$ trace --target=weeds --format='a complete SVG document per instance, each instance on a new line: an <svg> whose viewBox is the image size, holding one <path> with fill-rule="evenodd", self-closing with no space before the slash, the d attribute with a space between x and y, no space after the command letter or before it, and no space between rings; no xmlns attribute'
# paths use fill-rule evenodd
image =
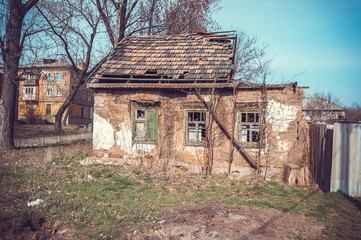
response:
<svg viewBox="0 0 361 240"><path fill-rule="evenodd" d="M141 170L132 168L126 169L120 166L98 165L80 165L80 161L90 155L80 151L76 151L69 154L55 153L48 162L41 168L29 165L24 167L12 166L3 166L0 170L0 189L3 195L0 199L0 206L3 210L0 216L1 228L11 228L15 231L20 231L25 226L29 226L34 229L38 228L43 218L57 219L74 228L86 234L89 239L103 239L124 238L126 233L146 231L157 218L161 212L171 208L177 208L188 203L214 202L276 209L280 211L306 216L323 223L325 227L323 233L331 238L342 239L360 239L360 215L361 203L359 199L350 198L340 193L317 194L312 191L288 187L280 183L269 181L256 181L248 184L242 181L219 181L215 178L207 175L198 178L198 182L186 181L176 181L166 178L160 180L148 174L144 174ZM26 206L26 202L41 198L45 204L30 208ZM303 240L302 236L290 230L290 237ZM88 179L88 175L92 175L92 180Z"/></svg>

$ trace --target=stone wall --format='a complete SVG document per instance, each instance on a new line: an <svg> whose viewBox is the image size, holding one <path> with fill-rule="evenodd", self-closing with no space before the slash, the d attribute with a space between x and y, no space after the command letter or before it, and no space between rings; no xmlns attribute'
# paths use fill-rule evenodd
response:
<svg viewBox="0 0 361 240"><path fill-rule="evenodd" d="M194 92L171 90L98 89L95 94L93 145L96 158L104 162L138 164L168 172L176 171L193 172L204 172L205 161L204 146L189 146L184 143L185 135L185 114L184 103L200 101ZM305 161L307 155L305 151L307 147L308 125L303 119L302 110L302 103L303 93L302 89L285 88L267 91L267 98L265 136L265 144L261 149L260 159L263 172L272 169L280 172L286 163L299 163ZM132 137L132 100L154 100L159 103L158 112L158 139L156 144L135 143ZM214 138L212 173L224 173L228 171L228 166L230 142L214 121L212 129ZM232 91L219 90L216 95L218 99L217 112L218 119L231 131L233 113L233 102ZM234 158L232 165L231 172L240 175L252 174L253 170L235 149ZM258 102L262 99L259 90L239 90L237 97L237 102ZM245 148L250 156L255 159L259 156L259 148ZM208 102L212 101L212 97L205 92L201 92L202 97Z"/></svg>

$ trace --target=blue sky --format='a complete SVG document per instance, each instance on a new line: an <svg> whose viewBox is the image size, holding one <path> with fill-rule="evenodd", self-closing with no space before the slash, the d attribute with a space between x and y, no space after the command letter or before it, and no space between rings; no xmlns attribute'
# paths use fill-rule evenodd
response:
<svg viewBox="0 0 361 240"><path fill-rule="evenodd" d="M340 99L343 106L349 106L355 102L361 105L361 0L237 0L223 0L221 3L222 9L214 14L214 18L224 30L234 30L239 29L257 37L261 43L268 45L268 56L273 59L272 67L274 74L271 84L290 81L297 81L299 86L310 86L304 93L309 94L316 92L330 92Z"/></svg>

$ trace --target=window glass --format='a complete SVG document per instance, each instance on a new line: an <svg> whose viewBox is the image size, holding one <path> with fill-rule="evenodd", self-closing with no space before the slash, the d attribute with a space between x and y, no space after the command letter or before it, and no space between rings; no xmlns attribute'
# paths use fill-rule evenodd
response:
<svg viewBox="0 0 361 240"><path fill-rule="evenodd" d="M185 126L185 142L188 143L202 143L205 141L206 137L206 122L205 124L206 118L206 112L204 111L192 111L188 110L190 111L186 111L186 117L187 115Z"/></svg>
<svg viewBox="0 0 361 240"><path fill-rule="evenodd" d="M158 125L158 113L157 115L158 110L157 107L150 107L142 108L134 107L133 116L133 138L136 142L147 143L157 143Z"/></svg>
<svg viewBox="0 0 361 240"><path fill-rule="evenodd" d="M60 88L56 88L56 96L61 96L61 89Z"/></svg>
<svg viewBox="0 0 361 240"><path fill-rule="evenodd" d="M51 104L46 104L46 110L45 108L46 115L51 115Z"/></svg>
<svg viewBox="0 0 361 240"><path fill-rule="evenodd" d="M47 88L47 96L52 96L52 88Z"/></svg>
<svg viewBox="0 0 361 240"><path fill-rule="evenodd" d="M57 73L56 76L57 81L61 81L62 79L62 73Z"/></svg>
<svg viewBox="0 0 361 240"><path fill-rule="evenodd" d="M257 143L259 140L259 113L252 112L246 113L243 112L238 114L239 117L237 131L238 140L243 143Z"/></svg>
<svg viewBox="0 0 361 240"><path fill-rule="evenodd" d="M48 81L53 81L53 73L48 73Z"/></svg>

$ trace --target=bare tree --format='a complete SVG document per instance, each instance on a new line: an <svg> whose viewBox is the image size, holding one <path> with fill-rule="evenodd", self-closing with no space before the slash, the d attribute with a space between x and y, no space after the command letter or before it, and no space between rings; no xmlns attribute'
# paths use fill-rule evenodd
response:
<svg viewBox="0 0 361 240"><path fill-rule="evenodd" d="M26 1L16 0L3 0L0 4L1 17L0 36L0 46L2 59L4 67L3 83L0 104L0 150L10 149L14 148L14 143L13 139L14 133L14 124L15 118L17 83L16 83L18 76L18 68L24 45L27 37L34 33L32 25L24 27L24 19L31 9L37 4L39 0L30 0Z"/></svg>
<svg viewBox="0 0 361 240"><path fill-rule="evenodd" d="M170 0L168 1L164 1L163 5L164 9L163 17L165 30L165 34L178 34L183 33L204 32L210 31L217 29L218 25L212 20L211 15L214 11L218 10L219 6L219 0Z"/></svg>
<svg viewBox="0 0 361 240"><path fill-rule="evenodd" d="M110 41L114 46L127 35L138 34L175 34L213 30L217 24L211 18L211 14L218 9L218 4L221 0L146 0L142 1L136 0L96 0L96 5L107 33Z"/></svg>
<svg viewBox="0 0 361 240"><path fill-rule="evenodd" d="M264 73L269 71L269 66L272 60L267 59L266 52L267 47L265 45L261 45L256 37L249 36L246 32L238 31L237 36L235 59L234 79L238 81L255 82L263 82L264 78Z"/></svg>
<svg viewBox="0 0 361 240"><path fill-rule="evenodd" d="M344 118L344 113L345 109L340 106L340 99L330 92L321 92L319 93L315 93L310 96L304 100L304 111L306 111L306 115L309 117L311 121L326 121L336 119L338 119L340 114ZM336 113L341 113L337 115Z"/></svg>
<svg viewBox="0 0 361 240"><path fill-rule="evenodd" d="M71 104L79 89L84 83L85 77L90 64L95 39L101 17L96 10L92 1L85 1L68 0L64 1L56 1L45 3L38 8L49 27L48 33L52 38L55 44L58 48L59 53L64 53L63 58L67 59L72 65L72 71L74 75L73 79L71 79L69 92L64 102L60 107L55 116L55 123L54 130L57 132L61 131L62 116ZM83 68L78 68L78 63L83 63Z"/></svg>
<svg viewBox="0 0 361 240"><path fill-rule="evenodd" d="M346 110L346 113L345 120L354 122L361 121L361 106L359 104L355 103L350 107L349 106Z"/></svg>

